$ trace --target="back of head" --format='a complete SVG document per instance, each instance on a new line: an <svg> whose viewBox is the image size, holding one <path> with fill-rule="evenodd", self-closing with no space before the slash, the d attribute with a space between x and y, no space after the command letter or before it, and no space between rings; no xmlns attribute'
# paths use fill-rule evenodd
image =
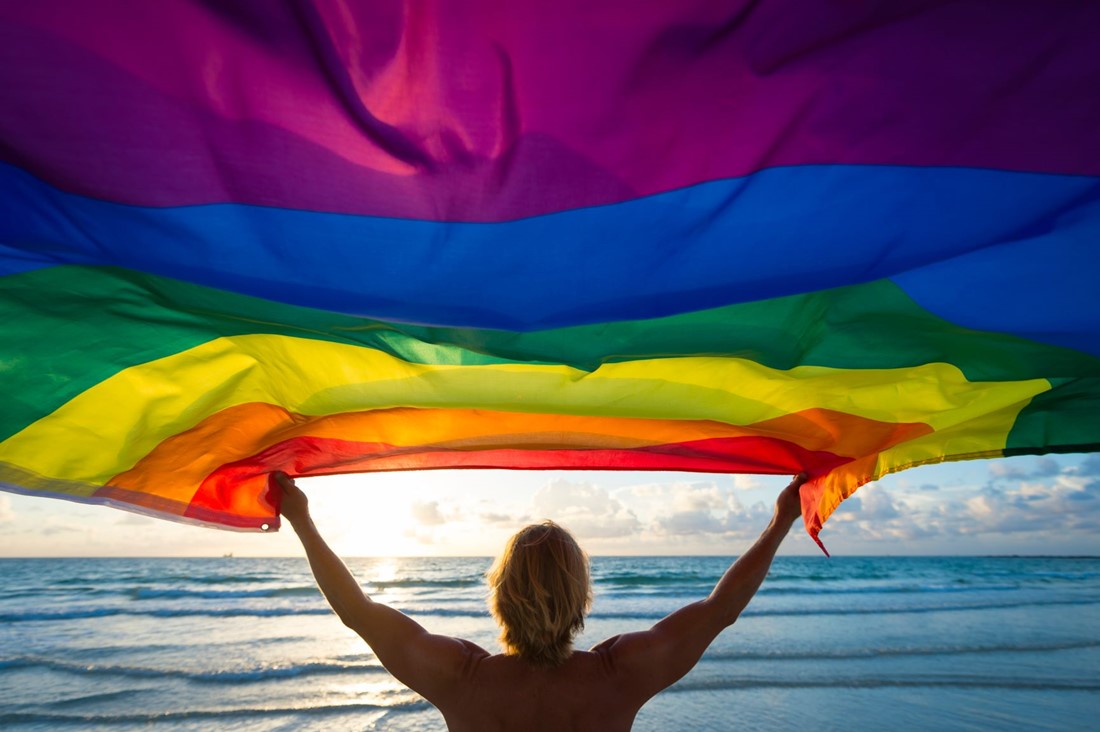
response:
<svg viewBox="0 0 1100 732"><path fill-rule="evenodd" d="M490 610L502 629L500 639L506 653L518 656L536 665L557 666L571 655L573 638L584 626L584 618L591 604L591 592L588 558L569 532L549 520L540 524L527 526L510 539L504 550L487 574L490 588Z"/></svg>

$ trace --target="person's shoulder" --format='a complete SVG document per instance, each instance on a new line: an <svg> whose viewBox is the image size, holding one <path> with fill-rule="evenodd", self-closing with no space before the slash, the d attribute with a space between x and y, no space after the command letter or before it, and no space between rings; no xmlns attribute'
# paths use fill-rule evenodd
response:
<svg viewBox="0 0 1100 732"><path fill-rule="evenodd" d="M466 661L465 665L468 667L472 665L477 664L486 659L490 658L494 655L475 643L471 641L461 638L455 638L462 646L466 657Z"/></svg>
<svg viewBox="0 0 1100 732"><path fill-rule="evenodd" d="M614 635L598 643L585 653L591 656L598 661L599 666L608 672L612 672L615 667L615 646L621 639L623 635Z"/></svg>
<svg viewBox="0 0 1100 732"><path fill-rule="evenodd" d="M470 654L478 656L489 656L493 655L480 646L473 642L462 638L456 638L465 648Z"/></svg>
<svg viewBox="0 0 1100 732"><path fill-rule="evenodd" d="M596 644L589 651L579 651L574 653L574 657L580 656L590 664L599 668L603 675L614 675L617 671L620 648L624 635L620 634L608 638Z"/></svg>
<svg viewBox="0 0 1100 732"><path fill-rule="evenodd" d="M607 652L621 637L621 635L614 635L600 642L591 648L588 652L597 654Z"/></svg>

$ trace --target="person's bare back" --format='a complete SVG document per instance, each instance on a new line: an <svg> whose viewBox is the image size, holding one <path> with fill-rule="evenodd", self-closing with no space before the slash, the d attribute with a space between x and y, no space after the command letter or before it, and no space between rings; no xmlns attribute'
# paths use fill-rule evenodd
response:
<svg viewBox="0 0 1100 732"><path fill-rule="evenodd" d="M323 540L310 518L306 497L284 473L274 476L282 491L282 512L299 535L319 586L341 620L368 643L387 670L439 709L452 732L565 730L611 732L630 729L638 710L652 697L688 673L717 635L735 621L765 579L776 552L800 512L799 488L807 477L801 474L779 495L772 521L757 540L725 573L708 597L679 608L648 629L612 637L588 651L572 651L572 638L582 627L591 597L587 557L567 532L551 522L529 526L514 536L498 564L489 572L493 614L502 627L503 654L491 654L469 641L431 633L405 614L369 598L349 571Z"/></svg>
<svg viewBox="0 0 1100 732"><path fill-rule="evenodd" d="M576 651L562 665L552 668L536 667L514 656L485 654L473 659L464 695L440 708L451 732L490 732L522 729L532 732L614 732L629 730L637 713L646 699L639 700L615 672L606 651Z"/></svg>

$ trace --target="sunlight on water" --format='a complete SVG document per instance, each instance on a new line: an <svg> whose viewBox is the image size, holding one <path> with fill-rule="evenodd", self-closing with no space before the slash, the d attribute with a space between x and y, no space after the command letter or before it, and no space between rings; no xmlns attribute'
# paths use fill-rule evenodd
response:
<svg viewBox="0 0 1100 732"><path fill-rule="evenodd" d="M414 704L419 699L417 695L396 681L392 679L368 682L334 683L327 687L326 697L333 697L353 700L358 703L386 707Z"/></svg>
<svg viewBox="0 0 1100 732"><path fill-rule="evenodd" d="M392 582L397 579L399 566L399 560L395 558L382 558L373 560L368 569L371 584L378 586L383 586Z"/></svg>

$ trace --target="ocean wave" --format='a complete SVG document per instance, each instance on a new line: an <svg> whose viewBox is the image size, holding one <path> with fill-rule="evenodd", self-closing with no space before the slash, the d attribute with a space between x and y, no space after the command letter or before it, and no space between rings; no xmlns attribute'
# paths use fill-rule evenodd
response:
<svg viewBox="0 0 1100 732"><path fill-rule="evenodd" d="M232 719L292 716L316 717L360 713L373 711L406 712L424 711L432 708L428 702L421 699L413 699L389 705L382 705L359 703L323 706L236 708L121 714L60 714L49 712L17 712L0 714L0 726L19 724L47 724L57 726L66 725L85 727L96 725L149 724L211 720L214 725Z"/></svg>
<svg viewBox="0 0 1100 732"><path fill-rule="evenodd" d="M36 611L0 613L0 622L9 623L65 621L120 616L167 618L210 617L220 618L243 617L277 617L334 615L333 611L325 606L308 607L286 607L264 608L239 607L219 608L152 608L106 607L44 612ZM400 607L401 611L414 616L470 618L487 616L487 610L482 609L472 610L437 607L423 609Z"/></svg>
<svg viewBox="0 0 1100 732"><path fill-rule="evenodd" d="M1092 572L1049 572L1032 572L1027 574L1026 577L1031 578L1037 578L1041 580L1060 582L1064 581L1077 582L1092 580L1100 577L1100 573Z"/></svg>
<svg viewBox="0 0 1100 732"><path fill-rule="evenodd" d="M323 607L301 608L248 608L244 607L203 609L193 608L167 608L133 609L118 607L95 608L50 612L0 613L0 622L22 622L75 620L117 616L142 616L164 618L199 617L269 617L325 615L332 614L331 610Z"/></svg>
<svg viewBox="0 0 1100 732"><path fill-rule="evenodd" d="M164 618L201 617L275 617L331 615L332 611L324 606L257 608L249 607L207 608L195 607L141 608L110 606L49 612L35 611L0 613L0 622L10 623L63 621L115 616L140 616ZM771 608L755 609L751 607L741 614L745 617L888 615L997 610L1032 607L1083 606L1099 604L1095 598L1082 599L1065 599L962 603L951 605L821 608ZM592 612L589 616L589 620L658 620L678 608L669 607L652 610L626 611L613 610ZM469 618L484 617L486 610L436 607L396 606L411 616Z"/></svg>
<svg viewBox="0 0 1100 732"><path fill-rule="evenodd" d="M1096 599L1076 599L1074 600L1043 600L996 603L976 603L949 605L850 608L795 608L785 609L777 608L759 609L749 608L742 613L742 617L789 617L872 615L894 615L997 610L1031 607L1081 606L1098 604ZM659 620L677 608L671 607L660 611L625 611L593 612L588 619L623 620Z"/></svg>
<svg viewBox="0 0 1100 732"><path fill-rule="evenodd" d="M145 578L145 582L135 585L104 582L96 585L80 584L64 587L48 587L9 590L4 593L4 600L11 600L29 598L59 600L75 597L81 598L119 596L138 601L169 599L224 599L247 598L319 597L321 593L314 583L289 586L261 586L268 583L236 582L215 582L191 580L199 586L193 587L164 586L172 583L168 580ZM484 582L469 580L430 580L426 581L404 580L364 583L371 593L380 593L392 589L446 589L479 587ZM215 587L222 584L261 585L253 588L246 587L219 589Z"/></svg>
<svg viewBox="0 0 1100 732"><path fill-rule="evenodd" d="M96 693L59 700L51 701L51 707L56 708L77 707L88 704L96 704L124 700L132 700L135 694L133 690L127 689L117 691Z"/></svg>
<svg viewBox="0 0 1100 732"><path fill-rule="evenodd" d="M800 652L764 652L708 651L703 657L705 662L777 661L801 661L878 659L892 657L937 656L1012 653L1044 653L1100 647L1100 639L1069 642L1036 644L908 647L876 647Z"/></svg>
<svg viewBox="0 0 1100 732"><path fill-rule="evenodd" d="M689 676L663 692L667 693L728 690L765 689L869 689L892 688L925 688L972 689L1016 691L1062 691L1092 693L1100 690L1100 683L1086 680L1076 681L1066 681L992 677L952 677L948 676L901 678L842 677L822 679L796 679L792 680L748 678L728 679L695 679Z"/></svg>
<svg viewBox="0 0 1100 732"><path fill-rule="evenodd" d="M149 667L75 663L33 656L0 661L0 673L13 670L38 669L87 676L126 677L149 679L178 679L196 683L243 684L314 675L357 674L385 674L385 669L378 663L354 663L334 661L311 661L297 664L262 666L248 668L195 671Z"/></svg>
<svg viewBox="0 0 1100 732"><path fill-rule="evenodd" d="M759 596L838 596L911 595L968 594L984 592L1004 592L1021 590L1018 585L998 585L977 586L941 585L898 585L873 587L770 587L766 585L757 592ZM650 585L648 589L608 589L597 586L593 589L597 597L626 598L690 598L701 599L711 592L712 585L686 586L664 585ZM637 587L646 587L640 583Z"/></svg>
<svg viewBox="0 0 1100 732"><path fill-rule="evenodd" d="M179 588L160 589L148 587L141 587L130 590L128 594L134 600L169 599L214 599L299 597L303 596L312 597L320 596L320 592L315 585L301 585L297 586L249 590L195 590Z"/></svg>
<svg viewBox="0 0 1100 732"><path fill-rule="evenodd" d="M314 583L289 586L268 586L274 579L256 582L239 577L223 578L188 579L186 583L195 583L195 587L172 586L172 578L146 578L136 584L107 581L97 584L74 584L63 588L51 586L21 590L10 590L5 593L5 599L34 598L52 598L106 596L114 595L127 597L133 600L268 598L320 596L320 591ZM473 588L483 584L483 580L394 580L363 583L372 593L379 593L391 589L436 589ZM218 589L217 585L243 585L239 588Z"/></svg>
<svg viewBox="0 0 1100 732"><path fill-rule="evenodd" d="M450 588L457 587L475 587L483 585L486 581L481 576L475 578L465 578L441 580L415 579L373 580L368 579L363 583L380 590L388 588L412 588L423 587L427 588L438 587Z"/></svg>
<svg viewBox="0 0 1100 732"><path fill-rule="evenodd" d="M50 587L38 588L18 589L14 590L6 589L3 594L3 600L8 601L21 598L34 598L38 600L46 598L62 598L74 596L84 597L117 594L123 592L117 588L101 586L88 586L57 588Z"/></svg>
<svg viewBox="0 0 1100 732"><path fill-rule="evenodd" d="M809 573L785 572L781 570L769 572L769 581L792 581L812 583L844 581L864 581L897 579L897 573L877 571L858 571L852 568L832 572L817 572Z"/></svg>
<svg viewBox="0 0 1100 732"><path fill-rule="evenodd" d="M599 575L593 577L594 585L599 586L624 586L628 587L697 584L707 584L712 585L720 579L721 574L703 574L687 572L681 573L670 572L666 574L630 573Z"/></svg>
<svg viewBox="0 0 1100 732"><path fill-rule="evenodd" d="M45 582L51 586L66 586L83 585L98 587L105 585L123 586L135 583L162 583L181 582L201 584L255 584L267 582L286 582L286 577L277 573L265 574L251 574L201 575L140 573L142 574L118 574L105 572L94 576L82 575L56 578Z"/></svg>
<svg viewBox="0 0 1100 732"><path fill-rule="evenodd" d="M1019 590L1020 586L1011 584L991 585L956 584L952 585L934 584L936 585L898 585L838 588L820 587L789 587L781 588L764 586L759 590L758 595L849 595L904 594L972 593L989 591L998 592Z"/></svg>
<svg viewBox="0 0 1100 732"><path fill-rule="evenodd" d="M1083 606L1098 604L1095 598L1088 599L1034 600L1011 602L965 603L950 605L848 608L815 608L746 610L742 615L749 616L828 616L921 614L943 612L957 612L1012 609L1030 607Z"/></svg>
<svg viewBox="0 0 1100 732"><path fill-rule="evenodd" d="M101 571L91 575L78 575L67 577L60 577L48 580L44 583L51 587L62 587L81 590L81 584L90 587L112 587L117 590L128 589L131 584L168 583L211 584L263 584L267 582L287 582L287 577L276 572L236 572L225 575L203 575L197 572L193 575L175 572L158 573L154 572L128 573L130 575ZM309 576L307 572L304 578Z"/></svg>

